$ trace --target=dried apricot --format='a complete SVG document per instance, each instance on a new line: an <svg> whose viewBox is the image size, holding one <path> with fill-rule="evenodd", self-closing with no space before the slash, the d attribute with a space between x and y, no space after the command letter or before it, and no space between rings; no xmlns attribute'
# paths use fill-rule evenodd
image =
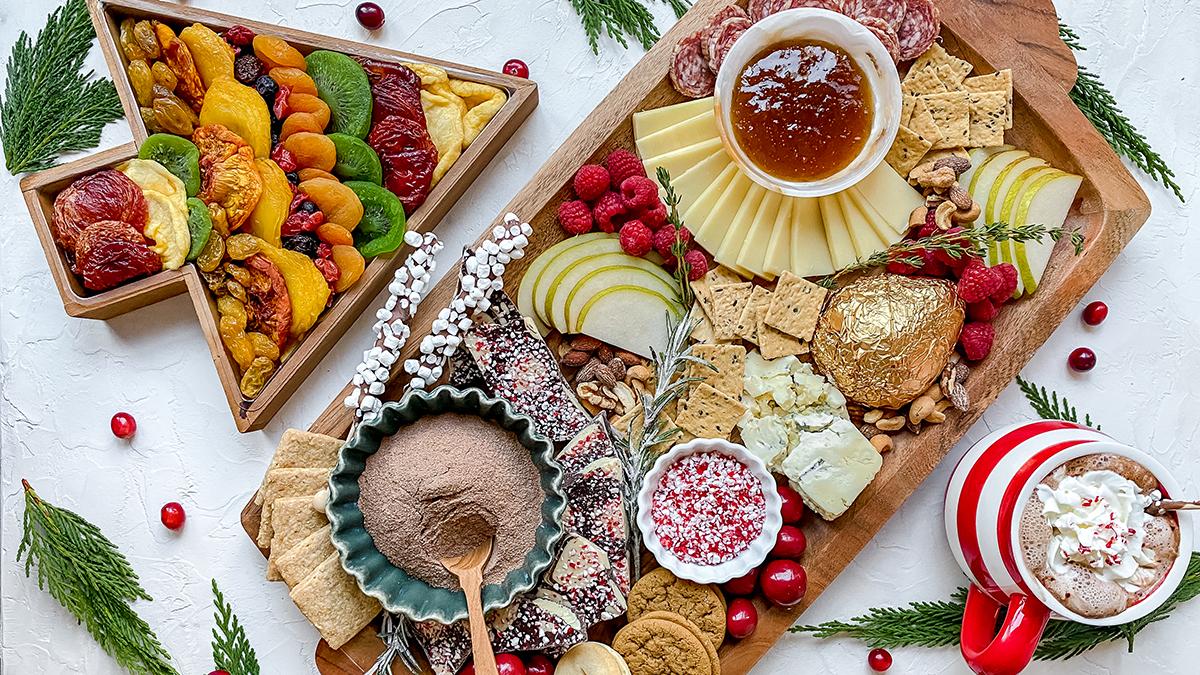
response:
<svg viewBox="0 0 1200 675"><path fill-rule="evenodd" d="M255 89L241 84L232 78L225 78L215 81L205 96L199 119L201 125L219 124L236 134L252 148L255 157L267 157L271 149L271 118L265 102Z"/></svg>
<svg viewBox="0 0 1200 675"><path fill-rule="evenodd" d="M286 174L274 161L264 158L255 159L255 164L262 179L263 187L262 195L252 211L246 226L249 233L254 235L273 246L280 246L281 226L288 214L289 207L293 196L291 186Z"/></svg>
<svg viewBox="0 0 1200 675"><path fill-rule="evenodd" d="M293 92L288 99L288 106L293 113L309 113L314 115L318 120L323 130L327 126L330 120L330 107L322 100L314 95L297 93Z"/></svg>
<svg viewBox="0 0 1200 675"><path fill-rule="evenodd" d="M208 27L198 23L194 23L180 31L179 38L189 50L203 85L209 88L217 80L223 77L234 77L234 51L226 41Z"/></svg>
<svg viewBox="0 0 1200 675"><path fill-rule="evenodd" d="M156 61L151 67L151 71L155 83L160 85L173 92L178 83L178 79L172 70L163 61Z"/></svg>
<svg viewBox="0 0 1200 675"><path fill-rule="evenodd" d="M139 105L147 107L151 106L153 99L153 88L155 81L151 68L143 59L130 60L127 71L131 86Z"/></svg>
<svg viewBox="0 0 1200 675"><path fill-rule="evenodd" d="M342 226L332 222L326 222L317 227L316 234L320 241L335 247L339 245L353 245L353 236L347 229Z"/></svg>
<svg viewBox="0 0 1200 675"><path fill-rule="evenodd" d="M241 393L248 398L253 398L260 393L276 365L272 360L262 356L256 356L243 374L239 386Z"/></svg>
<svg viewBox="0 0 1200 675"><path fill-rule="evenodd" d="M352 245L339 245L332 245L331 257L341 273L334 285L334 290L339 293L344 292L356 283L362 275L365 268L365 260L361 253Z"/></svg>
<svg viewBox="0 0 1200 675"><path fill-rule="evenodd" d="M317 178L301 182L298 187L302 192L306 193L324 214L326 221L339 225L351 232L363 217L363 206L355 191L338 181L321 178Z"/></svg>
<svg viewBox="0 0 1200 675"><path fill-rule="evenodd" d="M252 42L255 55L260 59L268 70L278 67L289 67L307 71L307 66L304 56L300 52L283 40L277 37L261 35L256 35Z"/></svg>
<svg viewBox="0 0 1200 675"><path fill-rule="evenodd" d="M230 259L238 261L243 260L259 252L262 247L263 240L252 234L243 233L234 235L228 238L225 244L227 254Z"/></svg>
<svg viewBox="0 0 1200 675"><path fill-rule="evenodd" d="M264 357L273 361L278 361L280 353L280 349L271 338L260 332L253 331L247 333L247 337L250 341L254 349L255 357L259 356Z"/></svg>
<svg viewBox="0 0 1200 675"><path fill-rule="evenodd" d="M199 254L196 260L197 265L201 271L211 273L218 269L224 256L225 248L225 239L219 232L213 231L210 235L204 247Z"/></svg>
<svg viewBox="0 0 1200 675"><path fill-rule="evenodd" d="M293 94L302 94L317 95L317 89L315 83L309 75L301 69L292 67L276 67L267 72L278 85L290 87Z"/></svg>
<svg viewBox="0 0 1200 675"><path fill-rule="evenodd" d="M333 142L324 135L310 132L301 132L291 135L283 144L285 149L292 153L299 167L311 167L329 171L336 165L336 148Z"/></svg>
<svg viewBox="0 0 1200 675"><path fill-rule="evenodd" d="M301 182L316 178L325 178L331 180L338 180L332 173L319 169L308 167L299 170L297 174Z"/></svg>
<svg viewBox="0 0 1200 675"><path fill-rule="evenodd" d="M294 134L302 132L306 132L320 134L324 131L324 126L314 114L303 112L296 112L291 114L284 120L279 133L279 138L280 142L285 141Z"/></svg>

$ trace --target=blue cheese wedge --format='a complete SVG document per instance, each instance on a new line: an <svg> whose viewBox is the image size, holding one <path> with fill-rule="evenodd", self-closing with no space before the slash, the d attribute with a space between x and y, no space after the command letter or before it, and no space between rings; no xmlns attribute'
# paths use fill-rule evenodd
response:
<svg viewBox="0 0 1200 675"><path fill-rule="evenodd" d="M798 440L779 467L801 496L806 505L826 520L834 520L845 512L877 474L882 465L882 457L849 420L829 416L830 423L818 431L800 431Z"/></svg>

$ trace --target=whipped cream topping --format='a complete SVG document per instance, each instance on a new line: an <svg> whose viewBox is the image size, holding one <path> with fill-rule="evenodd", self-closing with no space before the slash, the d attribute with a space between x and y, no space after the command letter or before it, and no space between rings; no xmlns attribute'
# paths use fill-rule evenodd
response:
<svg viewBox="0 0 1200 675"><path fill-rule="evenodd" d="M1055 489L1041 483L1035 490L1043 503L1043 514L1055 532L1049 541L1047 559L1051 570L1056 574L1066 574L1068 563L1073 562L1087 567L1099 578L1116 583L1129 592L1137 592L1146 576L1138 574L1139 567L1153 565L1155 561L1154 551L1143 548L1147 515L1144 510L1151 497L1143 494L1134 482L1110 470L1101 470L1064 478Z"/></svg>

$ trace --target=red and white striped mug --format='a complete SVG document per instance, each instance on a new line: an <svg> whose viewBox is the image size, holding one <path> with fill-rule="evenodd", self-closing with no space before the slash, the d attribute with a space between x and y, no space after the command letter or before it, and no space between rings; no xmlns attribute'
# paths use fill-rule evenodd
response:
<svg viewBox="0 0 1200 675"><path fill-rule="evenodd" d="M1065 421L1041 421L1013 425L990 434L970 448L954 470L945 495L945 526L950 548L963 571L971 580L961 632L961 651L970 669L983 675L1015 675L1029 663L1049 619L1068 620L1093 625L1117 625L1140 619L1164 603L1183 578L1192 549L1193 528L1189 512L1179 512L1180 554L1156 589L1120 613L1099 619L1084 617L1068 609L1043 586L1025 564L1020 541L1020 516L1036 485L1056 468L1075 458L1093 454L1109 453L1131 458L1154 474L1164 495L1179 494L1179 485L1160 463L1142 451L1121 444L1095 430ZM995 624L1007 605L1007 614L998 631Z"/></svg>

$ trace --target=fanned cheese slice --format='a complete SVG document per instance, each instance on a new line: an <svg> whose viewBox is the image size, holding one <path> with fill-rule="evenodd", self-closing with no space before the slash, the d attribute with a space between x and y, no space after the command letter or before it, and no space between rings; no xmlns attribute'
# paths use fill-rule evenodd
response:
<svg viewBox="0 0 1200 675"><path fill-rule="evenodd" d="M791 239L792 232L791 217L794 200L785 196L781 196L775 219L767 246L767 252L764 258L764 272L771 277L777 276L785 270L790 269Z"/></svg>
<svg viewBox="0 0 1200 675"><path fill-rule="evenodd" d="M715 119L715 112L710 109L709 111L656 132L635 141L638 152L641 157L654 157L705 141L718 138L718 132Z"/></svg>
<svg viewBox="0 0 1200 675"><path fill-rule="evenodd" d="M709 186L713 184L722 173L732 162L723 148L719 148L700 162L680 175L672 175L672 184L679 199L678 210L681 215L687 213L691 207ZM660 184L660 197L665 198L665 190Z"/></svg>
<svg viewBox="0 0 1200 675"><path fill-rule="evenodd" d="M648 176L654 176L658 166L666 168L671 176L681 175L685 172L699 163L715 151L723 148L720 138L712 138L653 157L643 156L643 165Z"/></svg>
<svg viewBox="0 0 1200 675"><path fill-rule="evenodd" d="M771 250L771 241L783 196L779 193L767 190L763 196L753 217L749 231L741 243L736 259L736 264L766 279L773 279L775 275L768 272L766 268L766 259Z"/></svg>
<svg viewBox="0 0 1200 675"><path fill-rule="evenodd" d="M714 249L710 249L716 261L729 267L747 269L739 263L738 256L744 243L749 235L760 205L768 191L759 184L751 182L750 188L740 203L723 234L720 245Z"/></svg>
<svg viewBox="0 0 1200 675"><path fill-rule="evenodd" d="M886 249L892 243L881 237L844 192L832 195L841 209L843 220L846 225L857 255L859 259L865 259L875 253Z"/></svg>
<svg viewBox="0 0 1200 675"><path fill-rule="evenodd" d="M838 203L835 197L831 196L817 197L830 255L833 265L836 269L842 269L856 262L856 252Z"/></svg>
<svg viewBox="0 0 1200 675"><path fill-rule="evenodd" d="M714 108L714 101L713 96L672 105L637 112L632 115L633 134L635 138L642 138L699 115Z"/></svg>
<svg viewBox="0 0 1200 675"><path fill-rule="evenodd" d="M823 276L831 274L835 271L819 205L819 200L815 198L795 198L790 198L792 207L791 220L791 249L789 265L790 271L800 276Z"/></svg>
<svg viewBox="0 0 1200 675"><path fill-rule="evenodd" d="M851 197L864 213L874 212L874 217L885 223L898 234L903 234L907 229L908 218L913 209L924 204L921 194L916 190L887 163L881 163L872 173L851 188Z"/></svg>
<svg viewBox="0 0 1200 675"><path fill-rule="evenodd" d="M693 235L696 242L707 251L713 252L718 250L728 228L746 197L753 183L735 167L732 167L733 174L726 186L709 210L699 214L700 218L690 218ZM690 211L697 211L696 206Z"/></svg>

